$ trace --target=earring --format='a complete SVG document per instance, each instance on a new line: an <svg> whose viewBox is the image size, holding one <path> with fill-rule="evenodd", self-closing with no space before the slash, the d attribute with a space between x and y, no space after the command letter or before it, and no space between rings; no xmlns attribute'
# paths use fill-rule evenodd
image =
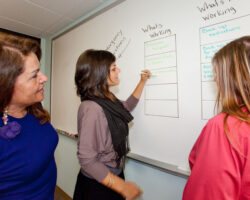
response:
<svg viewBox="0 0 250 200"><path fill-rule="evenodd" d="M3 121L4 126L0 127L0 137L4 138L5 139L12 139L16 137L16 136L20 134L21 130L21 125L17 122L16 121L10 122L8 124L8 108L7 106L4 110L2 119Z"/></svg>
<svg viewBox="0 0 250 200"><path fill-rule="evenodd" d="M2 120L3 118L3 122L5 126L6 125L8 124L8 108L7 106L4 110Z"/></svg>

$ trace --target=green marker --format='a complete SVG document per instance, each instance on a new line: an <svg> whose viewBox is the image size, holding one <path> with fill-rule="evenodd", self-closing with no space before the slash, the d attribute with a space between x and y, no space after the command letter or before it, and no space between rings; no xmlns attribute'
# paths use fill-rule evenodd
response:
<svg viewBox="0 0 250 200"><path fill-rule="evenodd" d="M157 75L151 73L150 77L151 76L152 77L156 77ZM148 74L145 72L141 72L141 74Z"/></svg>

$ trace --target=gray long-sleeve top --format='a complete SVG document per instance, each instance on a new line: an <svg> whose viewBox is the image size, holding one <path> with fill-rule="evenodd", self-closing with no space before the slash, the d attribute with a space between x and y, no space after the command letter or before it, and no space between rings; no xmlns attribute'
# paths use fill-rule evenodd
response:
<svg viewBox="0 0 250 200"><path fill-rule="evenodd" d="M116 153L113 147L111 135L106 117L103 110L100 105L99 105L93 101L86 100L81 103L78 110L78 150L77 154L81 167L81 171L88 176L100 182L105 178L110 170L109 168L116 168ZM130 111L132 111L139 101L132 94L126 101L122 102L125 107ZM122 162L121 169L123 166Z"/></svg>

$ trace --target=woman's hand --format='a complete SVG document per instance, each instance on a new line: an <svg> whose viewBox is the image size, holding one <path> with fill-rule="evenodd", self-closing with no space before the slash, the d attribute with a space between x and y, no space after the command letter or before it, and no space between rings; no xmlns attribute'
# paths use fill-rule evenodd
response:
<svg viewBox="0 0 250 200"><path fill-rule="evenodd" d="M141 80L142 82L146 82L150 77L151 76L151 72L150 71L146 69L147 70L142 70L141 75Z"/></svg>
<svg viewBox="0 0 250 200"><path fill-rule="evenodd" d="M125 182L124 184L121 192L122 196L128 200L132 200L141 195L142 193L142 191L135 183L131 182Z"/></svg>
<svg viewBox="0 0 250 200"><path fill-rule="evenodd" d="M152 73L148 70L143 70L141 73L141 79L134 91L132 95L136 98L139 99L142 93L142 92L147 80L150 78L151 74Z"/></svg>
<svg viewBox="0 0 250 200"><path fill-rule="evenodd" d="M132 200L141 195L142 193L142 191L135 183L131 182L127 182L123 180L125 179L119 178L121 177L115 175L110 172L109 171L107 175L101 183L107 187L117 192L122 195L122 196L128 200Z"/></svg>

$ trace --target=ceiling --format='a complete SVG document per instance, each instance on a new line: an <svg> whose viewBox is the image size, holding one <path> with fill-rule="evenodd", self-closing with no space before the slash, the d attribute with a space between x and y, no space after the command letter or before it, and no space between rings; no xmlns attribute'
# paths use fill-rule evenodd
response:
<svg viewBox="0 0 250 200"><path fill-rule="evenodd" d="M0 28L32 36L41 38L48 37L54 34L60 30L94 9L103 4L109 0L0 0Z"/></svg>

